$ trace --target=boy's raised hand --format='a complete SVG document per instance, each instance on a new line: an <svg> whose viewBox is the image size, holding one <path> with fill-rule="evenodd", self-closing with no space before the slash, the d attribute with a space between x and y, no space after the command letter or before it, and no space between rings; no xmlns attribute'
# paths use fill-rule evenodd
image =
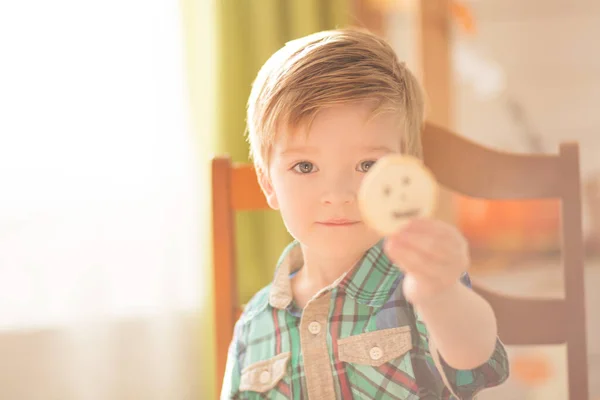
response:
<svg viewBox="0 0 600 400"><path fill-rule="evenodd" d="M418 218L412 220L395 233L388 236L385 241L384 250L392 262L398 266L405 274L403 285L404 295L409 302L416 304L434 300L436 296L455 285L460 284L460 278L470 265L470 261L468 243L461 233L453 226L440 220L429 218Z"/></svg>
<svg viewBox="0 0 600 400"><path fill-rule="evenodd" d="M369 171L362 183L359 195L359 206L366 223L386 238L384 249L388 256L406 275L403 283L405 296L413 305L431 300L453 286L460 284L459 280L470 264L468 244L462 234L452 225L430 217L433 213L437 202L437 183L435 177L423 164L421 160L411 156L396 154L390 154L380 159Z"/></svg>

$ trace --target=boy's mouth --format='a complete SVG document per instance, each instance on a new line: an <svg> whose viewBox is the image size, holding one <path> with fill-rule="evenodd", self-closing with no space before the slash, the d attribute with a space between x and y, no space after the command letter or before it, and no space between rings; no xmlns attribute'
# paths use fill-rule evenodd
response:
<svg viewBox="0 0 600 400"><path fill-rule="evenodd" d="M331 220L321 221L317 222L318 224L326 226L348 226L356 224L357 224L361 221L345 219L329 219Z"/></svg>

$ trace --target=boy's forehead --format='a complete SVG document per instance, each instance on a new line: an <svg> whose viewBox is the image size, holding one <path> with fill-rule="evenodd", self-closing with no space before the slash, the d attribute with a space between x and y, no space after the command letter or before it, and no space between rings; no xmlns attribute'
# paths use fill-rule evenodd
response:
<svg viewBox="0 0 600 400"><path fill-rule="evenodd" d="M389 148L392 143L398 143L402 140L403 130L401 124L399 124L397 115L390 114L373 117L369 114L356 109L353 114L351 109L328 110L315 116L310 125L305 122L295 126L290 126L279 130L274 139L274 147L281 151L287 151L300 148L307 151L312 149L317 150L321 147L331 144L342 147L352 147L370 150L379 150L385 148Z"/></svg>

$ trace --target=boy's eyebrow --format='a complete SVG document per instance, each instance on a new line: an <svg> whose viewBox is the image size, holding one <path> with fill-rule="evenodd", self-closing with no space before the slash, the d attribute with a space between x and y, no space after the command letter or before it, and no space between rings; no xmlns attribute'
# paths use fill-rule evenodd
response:
<svg viewBox="0 0 600 400"><path fill-rule="evenodd" d="M300 146L302 147L292 147L284 149L281 153L281 155L287 155L301 153L314 152L318 152L318 148L314 147L304 146Z"/></svg>
<svg viewBox="0 0 600 400"><path fill-rule="evenodd" d="M363 148L365 149L364 150L371 152L394 152L394 150L386 146L367 146Z"/></svg>

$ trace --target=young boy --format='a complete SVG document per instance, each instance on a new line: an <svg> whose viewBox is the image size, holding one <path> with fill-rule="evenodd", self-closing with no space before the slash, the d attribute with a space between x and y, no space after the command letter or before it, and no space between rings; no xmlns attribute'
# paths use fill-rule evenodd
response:
<svg viewBox="0 0 600 400"><path fill-rule="evenodd" d="M392 152L421 156L420 134L423 118L423 97L416 79L383 40L362 31L337 30L318 33L290 42L271 57L258 74L248 102L248 139L261 186L271 207L279 210L294 241L285 249L275 270L273 282L253 297L235 327L222 390L221 399L472 399L480 390L500 384L509 376L506 352L497 337L496 321L490 305L469 288L467 243L451 225L429 218L415 219L397 233L383 239L362 220L356 198L362 178L377 159Z"/></svg>

